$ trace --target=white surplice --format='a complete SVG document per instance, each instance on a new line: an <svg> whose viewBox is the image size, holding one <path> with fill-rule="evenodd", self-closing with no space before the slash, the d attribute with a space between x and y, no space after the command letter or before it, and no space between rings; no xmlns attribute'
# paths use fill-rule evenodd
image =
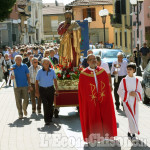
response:
<svg viewBox="0 0 150 150"><path fill-rule="evenodd" d="M142 100L142 87L140 81L138 79L134 77L130 77L127 75L120 83L118 90L118 93L121 98L123 102L124 109L129 122L129 132L133 134L133 133L140 134L138 127L138 102ZM136 97L131 96L128 94L132 91L135 91L136 93Z"/></svg>

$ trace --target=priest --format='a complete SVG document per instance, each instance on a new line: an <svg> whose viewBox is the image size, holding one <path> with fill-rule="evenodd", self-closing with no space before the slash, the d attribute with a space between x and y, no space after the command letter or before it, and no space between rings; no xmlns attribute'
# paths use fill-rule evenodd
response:
<svg viewBox="0 0 150 150"><path fill-rule="evenodd" d="M97 67L97 63L95 55L91 54L87 56L87 61L89 65L86 69L81 72L79 80L79 90L78 88L79 101L80 117L81 125L83 136L84 141L88 143L93 143L103 141L106 139L114 140L114 137L117 136L117 126L115 114L113 101L111 93L111 90L107 73L101 67Z"/></svg>

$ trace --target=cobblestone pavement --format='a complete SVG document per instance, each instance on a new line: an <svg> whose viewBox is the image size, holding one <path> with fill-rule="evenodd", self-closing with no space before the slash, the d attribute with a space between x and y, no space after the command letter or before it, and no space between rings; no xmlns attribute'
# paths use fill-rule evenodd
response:
<svg viewBox="0 0 150 150"><path fill-rule="evenodd" d="M126 136L128 131L128 122L126 117L122 109L116 113L118 129L118 135L117 139L120 140L121 147L97 147L91 148L93 147L89 147L84 143L79 141L83 141L82 136L79 115L76 109L72 107L64 108L60 108L59 118L57 119L54 118L53 121L49 127L44 126L43 116L41 113L40 115L36 114L32 114L31 104L29 104L28 109L28 116L21 120L18 119L18 114L15 102L13 87L4 87L0 89L0 150L104 150L112 149L119 150L149 150L150 142L150 107L144 105L140 102L139 109L140 113L139 118L139 125L141 134L142 135L138 136L141 141L140 145L134 145L128 140Z"/></svg>

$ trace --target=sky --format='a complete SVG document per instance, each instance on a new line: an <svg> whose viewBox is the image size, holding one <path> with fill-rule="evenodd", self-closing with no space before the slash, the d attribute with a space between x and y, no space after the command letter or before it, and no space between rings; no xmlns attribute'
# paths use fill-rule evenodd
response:
<svg viewBox="0 0 150 150"><path fill-rule="evenodd" d="M62 3L67 4L75 0L56 0L59 2L57 3ZM54 0L43 0L43 3L54 3L56 1Z"/></svg>

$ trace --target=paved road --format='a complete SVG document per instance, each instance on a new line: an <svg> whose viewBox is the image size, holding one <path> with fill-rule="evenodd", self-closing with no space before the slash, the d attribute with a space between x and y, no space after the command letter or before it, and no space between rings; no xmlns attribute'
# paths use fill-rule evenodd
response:
<svg viewBox="0 0 150 150"><path fill-rule="evenodd" d="M117 139L121 141L121 147L110 147L102 145L96 145L99 147L89 147L83 142L80 123L79 116L78 112L77 112L76 108L72 107L68 108L60 108L60 114L59 119L54 119L49 127L44 126L43 115L32 114L31 104L29 104L28 111L28 116L21 120L18 119L18 115L16 107L14 95L12 87L7 88L3 87L0 91L0 146L0 150L109 150L135 150L149 150L150 144L150 108L140 103L139 110L140 110L139 123L141 134L139 138L141 141L140 145L132 145L130 141L127 140L128 122L126 117L123 111L116 112L117 121L118 129L118 135Z"/></svg>

